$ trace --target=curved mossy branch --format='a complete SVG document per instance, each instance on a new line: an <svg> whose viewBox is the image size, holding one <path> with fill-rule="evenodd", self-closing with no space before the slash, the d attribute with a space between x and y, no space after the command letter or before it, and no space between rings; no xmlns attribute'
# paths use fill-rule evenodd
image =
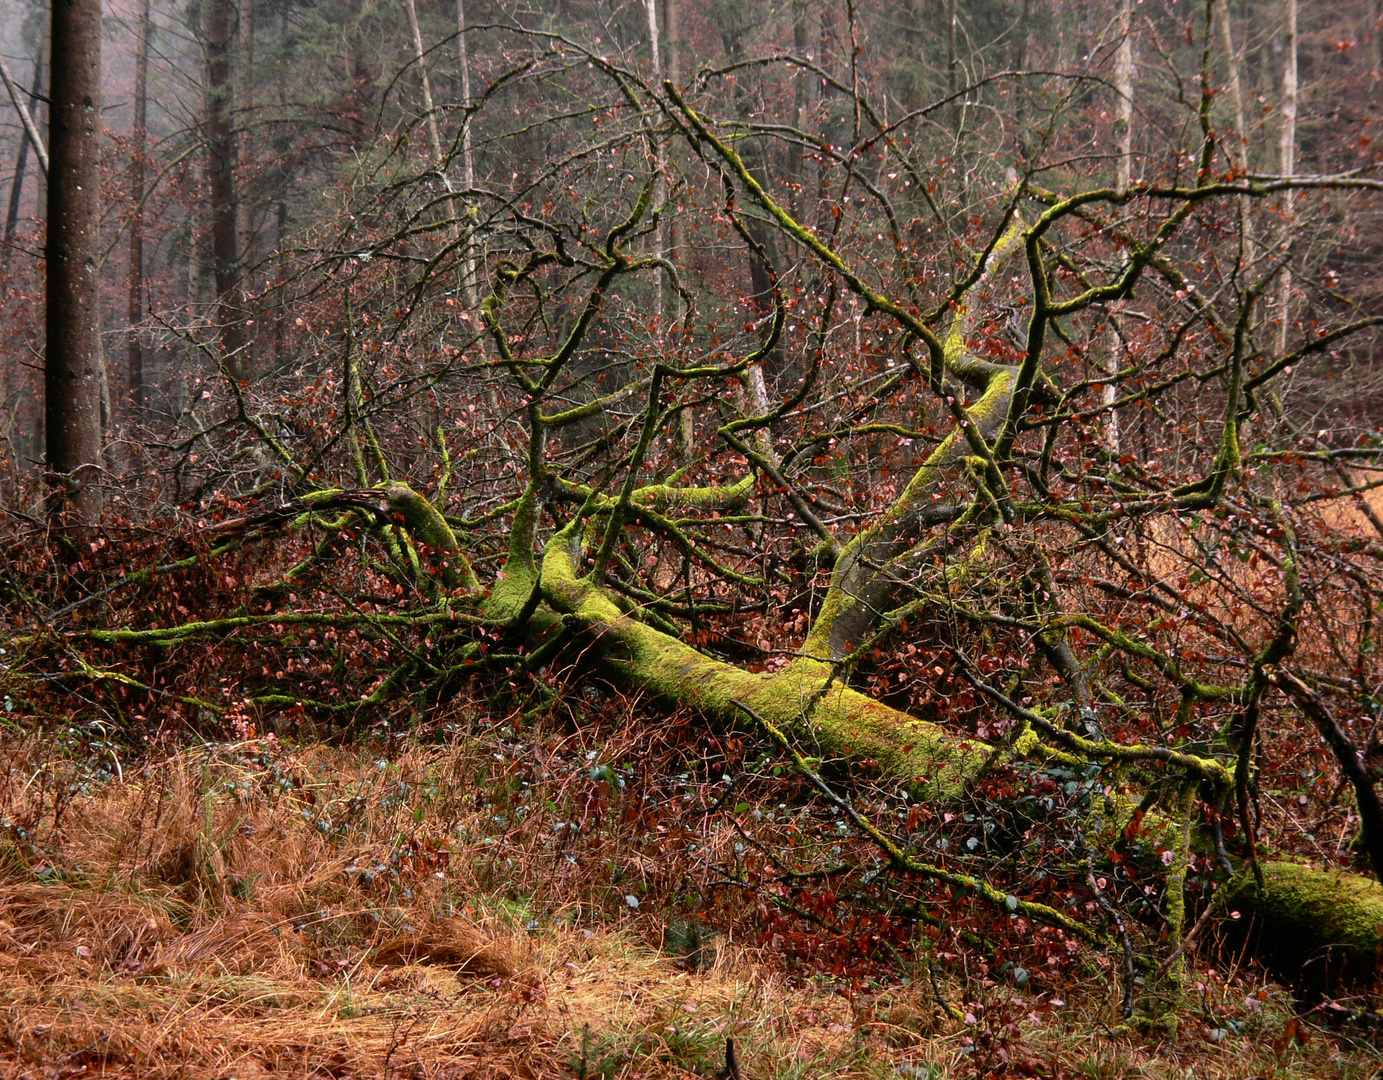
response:
<svg viewBox="0 0 1383 1080"><path fill-rule="evenodd" d="M632 453L627 468L627 474L619 495L609 506L604 538L596 555L590 575L594 580L602 579L620 541L625 518L630 509L632 497L637 487L638 473L645 460L659 426L658 419L661 411L659 405L663 375L662 365L658 365L652 379L639 442Z"/></svg>
<svg viewBox="0 0 1383 1080"><path fill-rule="evenodd" d="M478 579L469 561L465 556L452 528L429 500L405 484L393 483L384 490L389 513L402 515L405 528L412 538L443 554L443 583L449 588L463 588L472 593L478 592L480 587Z"/></svg>
<svg viewBox="0 0 1383 1080"><path fill-rule="evenodd" d="M1031 755L1077 761L1114 760L1158 762L1219 786L1227 782L1227 769L1219 762L1163 748L1098 743L1060 729L1039 715L1033 718L1051 740L1071 749L1058 752L1044 746L1030 729L1002 751L980 741L956 736L936 725L915 718L831 681L833 665L802 656L776 674L754 674L712 658L624 613L604 591L579 576L583 531L579 516L556 534L547 545L540 569L543 598L594 645L600 662L616 676L672 704L692 708L720 722L731 722L746 706L797 745L860 760L872 760L884 774L910 784L921 796L937 801L950 800L995 760ZM1258 890L1251 877L1236 884L1235 905L1276 919L1286 934L1344 950L1354 964L1371 966L1383 939L1376 928L1383 923L1383 888L1355 875L1334 875L1289 863L1265 863L1266 886ZM1125 820L1115 812L1103 815L1098 828L1114 837Z"/></svg>
<svg viewBox="0 0 1383 1080"><path fill-rule="evenodd" d="M837 558L826 597L803 647L803 653L824 660L842 660L869 632L870 627L880 614L894 606L893 597L904 583L890 569L890 564L914 548L927 513L936 510L933 498L951 476L963 474L972 447L963 427L957 426L929 456L912 477L901 495L875 523L852 538ZM987 439L1004 419L1014 379L1011 369L994 376L987 392L962 417L981 439Z"/></svg>
<svg viewBox="0 0 1383 1080"><path fill-rule="evenodd" d="M731 425L726 425L718 429L718 435L728 444L741 454L758 470L765 474L784 494L803 522L815 532L828 552L833 556L839 554L839 544L834 534L817 516L799 489L783 472L775 458L763 445L755 446L734 434Z"/></svg>
<svg viewBox="0 0 1383 1080"><path fill-rule="evenodd" d="M285 708L302 707L332 714L351 713L381 705L414 673L418 665L410 658L395 668L366 696L342 702L327 702L290 694L268 693L249 696L249 701L255 705Z"/></svg>
<svg viewBox="0 0 1383 1080"><path fill-rule="evenodd" d="M650 691L670 703L693 708L723 722L731 722L739 712L733 701L740 700L797 738L834 753L876 760L888 774L906 779L938 798L954 797L986 761L988 749L954 739L939 726L919 720L839 684L822 693L833 672L832 664L801 657L776 674L751 673L703 654L692 647L627 615L606 592L580 575L583 531L579 516L552 537L545 550L540 573L543 599L596 642L602 662L621 678Z"/></svg>
<svg viewBox="0 0 1383 1080"><path fill-rule="evenodd" d="M155 697L164 697L182 704L207 711L219 715L226 711L226 706L203 699L180 695L147 684L124 673L96 668L78 653L73 652L69 654L77 667L71 673L64 673L66 677L79 677L96 683L108 682L150 694Z"/></svg>
<svg viewBox="0 0 1383 1080"><path fill-rule="evenodd" d="M734 705L743 710L787 753L799 773L840 810L883 851L897 872L914 874L971 892L1007 913L1020 915L1064 930L1089 942L1113 948L1115 943L1102 937L1083 924L1048 905L1026 901L997 889L984 879L952 871L921 861L906 853L853 805L833 791L811 767L780 730L742 702L734 701Z"/></svg>
<svg viewBox="0 0 1383 1080"><path fill-rule="evenodd" d="M641 507L658 508L679 505L721 509L740 503L752 492L755 478L754 473L750 472L732 484L691 487L683 487L669 481L639 487L633 492L632 502Z"/></svg>
<svg viewBox="0 0 1383 1080"><path fill-rule="evenodd" d="M735 484L724 487L682 488L651 485L635 493L630 508L632 516L649 526L662 532L678 546L685 555L703 564L720 577L752 589L762 589L765 584L763 578L741 572L723 563L702 546L694 541L683 526L686 522L672 519L654 508L662 501L682 501L682 495L688 493L692 496L691 504L703 507L729 507L745 498L752 491L755 474L751 472ZM606 513L613 504L612 498L585 485L553 477L556 488L578 504L591 507L596 513ZM706 524L732 523L734 518L722 517Z"/></svg>
<svg viewBox="0 0 1383 1080"><path fill-rule="evenodd" d="M510 528L508 555L501 573L481 608L486 618L507 629L519 629L538 606L538 572L534 551L540 504L535 490L531 486L519 500Z"/></svg>
<svg viewBox="0 0 1383 1080"><path fill-rule="evenodd" d="M975 313L971 300L974 291L984 287L1003 269L1014 256L1023 250L1024 223L1015 216L978 263L975 271L968 280L970 285L955 301L954 313L943 343L944 363L949 370L960 375L967 366L966 337L972 332ZM986 378L994 365L984 364ZM933 372L933 381L939 380L939 373Z"/></svg>
<svg viewBox="0 0 1383 1080"><path fill-rule="evenodd" d="M1045 737L1081 761L1142 762L1158 762L1210 783L1222 791L1234 781L1230 770L1218 760L1164 747L1115 743L1106 739L1098 740L1090 739L1060 727L1035 711L1025 708L980 678L975 665L963 651L952 650L960 665L960 674L975 689L998 704L1016 719L1030 725Z"/></svg>
<svg viewBox="0 0 1383 1080"><path fill-rule="evenodd" d="M287 612L187 622L170 627L139 629L91 629L71 632L69 639L108 645L138 645L171 646L198 638L224 636L241 630L277 626L380 626L419 627L433 624L459 621L480 622L459 612L432 611L415 614L389 614L357 612Z"/></svg>
<svg viewBox="0 0 1383 1080"><path fill-rule="evenodd" d="M686 104L674 84L664 81L663 88L701 141L709 144L734 173L746 189L788 234L839 275L853 292L866 302L868 309L881 311L891 316L906 330L925 343L930 353L932 370L938 374L944 365L945 357L944 345L938 335L919 318L902 306L876 291L842 259L840 255L786 211L767 193L738 154L712 132L704 120ZM940 390L939 379L934 389Z"/></svg>

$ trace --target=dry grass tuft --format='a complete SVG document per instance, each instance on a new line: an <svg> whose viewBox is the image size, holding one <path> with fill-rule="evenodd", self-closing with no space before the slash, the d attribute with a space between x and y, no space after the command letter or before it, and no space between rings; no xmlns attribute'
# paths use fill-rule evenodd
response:
<svg viewBox="0 0 1383 1080"><path fill-rule="evenodd" d="M450 967L479 978L496 977L507 979L514 977L518 968L510 947L500 942L489 940L473 927L453 919L442 919L433 917L423 929L394 936L373 950L371 957L373 963L385 966L401 966L423 964Z"/></svg>

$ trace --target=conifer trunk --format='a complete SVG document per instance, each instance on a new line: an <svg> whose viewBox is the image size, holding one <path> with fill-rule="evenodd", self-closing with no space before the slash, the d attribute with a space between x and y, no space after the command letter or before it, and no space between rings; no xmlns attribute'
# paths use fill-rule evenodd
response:
<svg viewBox="0 0 1383 1080"><path fill-rule="evenodd" d="M103 443L102 404L104 381L99 316L101 82L101 6L99 0L53 0L51 18L51 69L55 73L50 94L50 173L48 188L45 393L47 466L55 481L51 509L72 508L84 522L96 522L102 511L100 477Z"/></svg>

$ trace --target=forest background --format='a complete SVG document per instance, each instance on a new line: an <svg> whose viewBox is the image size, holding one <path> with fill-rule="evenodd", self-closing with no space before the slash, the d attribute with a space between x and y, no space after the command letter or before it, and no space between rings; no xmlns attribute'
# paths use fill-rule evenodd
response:
<svg viewBox="0 0 1383 1080"><path fill-rule="evenodd" d="M1378 149L1383 6L1173 0L556 2L531 8L471 0L216 0L108 5L14 9L6 37L8 208L0 263L7 332L0 354L4 759L0 785L0 1060L17 1075L711 1075L1374 1076L1383 931L1383 668L1377 644L1383 550ZM55 121L83 11L96 57L86 135ZM60 133L89 149L92 183L73 182Z"/></svg>

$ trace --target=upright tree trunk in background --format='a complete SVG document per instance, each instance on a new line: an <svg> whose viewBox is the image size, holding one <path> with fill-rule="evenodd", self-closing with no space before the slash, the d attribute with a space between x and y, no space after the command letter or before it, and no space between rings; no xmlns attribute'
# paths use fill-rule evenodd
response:
<svg viewBox="0 0 1383 1080"><path fill-rule="evenodd" d="M675 84L679 82L681 75L680 0L663 0L663 54L665 78ZM679 235L676 216L670 213L665 241L667 258L676 266L679 261Z"/></svg>
<svg viewBox="0 0 1383 1080"><path fill-rule="evenodd" d="M1233 112L1234 136L1227 143L1227 152L1237 172L1242 175L1248 173L1248 138L1239 57L1235 49L1228 0L1224 0L1222 16L1219 22L1222 46L1226 55L1230 104ZM1256 246L1251 211L1252 200L1246 196L1237 200L1243 248L1242 263L1246 277L1251 277L1256 259Z"/></svg>
<svg viewBox="0 0 1383 1080"><path fill-rule="evenodd" d="M1014 85L1015 103L1015 137L1019 152L1023 161L1028 161L1031 153L1027 136L1029 93L1027 79L1022 79ZM1030 47L1031 25L1031 0L1023 0L1019 26L1016 32L1015 69L1021 72L1027 70Z"/></svg>
<svg viewBox="0 0 1383 1080"><path fill-rule="evenodd" d="M1234 122L1234 139L1229 141L1226 147L1228 155L1238 171L1242 173L1247 172L1247 131L1239 59L1234 44L1228 0L1222 6L1222 16L1219 21L1221 43L1225 53L1230 101Z"/></svg>
<svg viewBox="0 0 1383 1080"><path fill-rule="evenodd" d="M1295 168L1295 152L1298 105L1297 34L1297 0L1286 0L1286 56L1283 80L1282 123L1280 134L1280 172L1285 176L1293 175ZM1278 315L1279 320L1276 347L1277 355L1284 355L1287 347L1292 279L1291 269L1289 264L1281 270L1279 290ZM1289 188L1283 195L1284 252L1290 243L1292 223L1294 215L1294 191Z"/></svg>
<svg viewBox="0 0 1383 1080"><path fill-rule="evenodd" d="M9 244L16 230L22 203L23 187L29 153L33 142L25 125L22 132L11 189L4 235L5 245L5 260L9 257ZM42 91L42 79L46 40L40 39L35 65L28 105L32 115Z"/></svg>
<svg viewBox="0 0 1383 1080"><path fill-rule="evenodd" d="M427 128L429 133L434 162L441 165L443 155L429 73L417 13L415 0L404 0L415 50L415 59L419 70Z"/></svg>
<svg viewBox="0 0 1383 1080"><path fill-rule="evenodd" d="M432 150L433 160L448 194L454 194L454 188L449 176L441 141L430 77L419 24L415 0L404 0L415 50L415 59L419 69L427 127ZM454 216L445 224L444 235L448 243L454 243L459 237L459 227L455 219L455 202L451 199L449 212Z"/></svg>
<svg viewBox="0 0 1383 1080"><path fill-rule="evenodd" d="M1375 77L1370 83L1370 100L1377 100L1380 82L1379 74L1383 74L1383 0L1373 0L1371 21L1372 67Z"/></svg>
<svg viewBox="0 0 1383 1080"><path fill-rule="evenodd" d="M347 63L352 82L348 120L351 136L351 148L357 151L363 148L368 138L373 102L373 77L366 60L365 47L361 26L365 11L365 0L350 0L348 7L348 22L345 35ZM281 105L285 104L284 80L286 75L284 61L277 64L278 97ZM280 41L288 36L288 10L285 6L281 16Z"/></svg>
<svg viewBox="0 0 1383 1080"><path fill-rule="evenodd" d="M207 161L212 216L211 233L217 303L217 319L223 361L232 375L238 378L245 372L247 358L241 352L246 339L243 330L244 313L238 297L239 273L235 176L236 144L232 126L232 101L231 52L234 0L211 0L208 10L206 49L208 77Z"/></svg>
<svg viewBox="0 0 1383 1080"><path fill-rule="evenodd" d="M959 137L963 121L963 114L961 102L953 97L959 90L958 25L957 0L945 0L944 8L947 27L947 94L951 100L952 127L955 134Z"/></svg>
<svg viewBox="0 0 1383 1080"><path fill-rule="evenodd" d="M680 0L663 0L663 57L665 78L676 85L680 82L681 71ZM688 406L679 413L675 451L684 458L692 456L695 446L695 419L692 409ZM680 239L676 215L672 213L670 206L664 241L666 258L675 266L680 265Z"/></svg>
<svg viewBox="0 0 1383 1080"><path fill-rule="evenodd" d="M1116 166L1116 185L1119 191L1126 191L1131 183L1132 167L1132 134L1134 71L1132 43L1132 0L1123 0L1120 11L1119 21L1120 41L1116 54L1115 73L1115 87L1118 98L1116 128L1117 151Z"/></svg>
<svg viewBox="0 0 1383 1080"><path fill-rule="evenodd" d="M456 0L460 80L461 84L461 105L465 111L462 130L463 182L468 193L474 191L475 181L472 129L469 110L471 103L471 86L464 0ZM476 263L473 240L468 238L464 270L463 295L468 308L475 311L478 304L478 284L476 278Z"/></svg>
<svg viewBox="0 0 1383 1080"><path fill-rule="evenodd" d="M99 320L101 79L101 0L53 0L51 12L51 69L61 76L52 80L50 124L50 172L47 203L46 359L45 370L47 467L56 482L51 508L73 507L83 521L95 522L101 515L102 402L104 379Z"/></svg>
<svg viewBox="0 0 1383 1080"><path fill-rule="evenodd" d="M127 388L132 415L137 416L143 404L143 355L140 326L143 320L143 265L144 217L142 204L145 192L145 162L147 151L147 80L150 22L150 0L141 0L137 34L134 82L133 147L131 165L131 198L133 203L129 231L128 301Z"/></svg>
<svg viewBox="0 0 1383 1080"><path fill-rule="evenodd" d="M806 183L803 145L794 139L788 146L789 162L789 180L794 186L791 204L795 213L800 217L803 211ZM794 97L793 124L800 131L805 131L806 122L810 107L811 82L809 73L800 67L794 73ZM810 42L806 0L792 0L794 51L799 57L807 57Z"/></svg>
<svg viewBox="0 0 1383 1080"><path fill-rule="evenodd" d="M46 146L50 138L50 93L45 93L45 89L51 91L52 66L52 45L49 41L47 64L41 64L35 74L36 96L39 104L34 119ZM35 178L36 186L36 212L39 216L46 214L47 198L47 174L41 171Z"/></svg>
<svg viewBox="0 0 1383 1080"><path fill-rule="evenodd" d="M1117 147L1116 168L1116 188L1122 192L1130 187L1132 176L1132 131L1134 80L1135 74L1132 44L1132 0L1122 0L1119 16L1120 40L1116 54L1115 71L1115 85L1117 104L1115 131ZM1112 407L1116 399L1116 387L1112 378L1118 371L1120 341L1112 323L1106 335L1105 372L1110 378L1105 381L1102 391L1102 403L1108 410L1104 417L1103 434L1106 449L1117 457L1120 446L1118 418Z"/></svg>
<svg viewBox="0 0 1383 1080"><path fill-rule="evenodd" d="M239 36L237 114L241 119L238 141L238 162L241 172L237 188L236 231L242 294L253 290L252 275L256 261L253 199L249 195L248 173L252 150L248 125L254 104L254 50L255 0L239 0ZM246 339L250 340L253 335L246 333Z"/></svg>
<svg viewBox="0 0 1383 1080"><path fill-rule="evenodd" d="M662 78L658 19L657 14L658 0L645 0L650 53L651 74L655 85L661 84ZM666 187L662 178L663 161L661 148L656 141L656 135L650 133L653 155L652 167L657 175L653 197L656 208L666 201ZM661 333L664 317L664 301L663 270L657 269L654 276L654 311ZM666 226L660 211L652 239L654 257L665 257Z"/></svg>

